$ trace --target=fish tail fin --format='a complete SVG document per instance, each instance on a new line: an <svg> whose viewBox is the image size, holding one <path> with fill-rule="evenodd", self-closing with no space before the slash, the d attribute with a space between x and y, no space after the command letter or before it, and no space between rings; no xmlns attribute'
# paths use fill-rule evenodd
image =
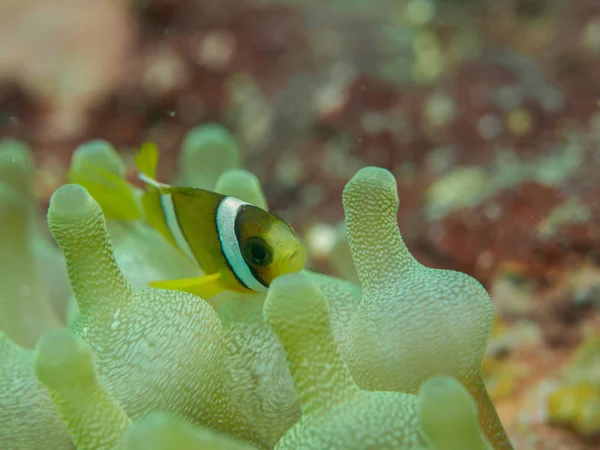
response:
<svg viewBox="0 0 600 450"><path fill-rule="evenodd" d="M88 192L99 204L106 218L120 220L138 220L142 218L143 212L136 195L136 188L130 184L127 180L118 174L112 172L101 166L86 162L82 162L77 167L73 167L69 170L67 175L69 183L79 184L85 188Z"/></svg>
<svg viewBox="0 0 600 450"><path fill-rule="evenodd" d="M138 178L145 183L148 189L143 194L141 198L142 207L148 224L164 236L172 245L177 246L175 241L170 232L165 220L162 202L162 196L170 193L172 187L167 184L161 183L156 180L156 176L159 154L157 146L154 143L146 142L141 145L139 150L135 157L135 160L138 171Z"/></svg>

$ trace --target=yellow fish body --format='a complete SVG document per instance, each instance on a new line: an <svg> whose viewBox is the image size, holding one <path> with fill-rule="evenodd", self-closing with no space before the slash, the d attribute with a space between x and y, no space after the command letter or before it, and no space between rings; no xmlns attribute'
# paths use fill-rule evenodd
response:
<svg viewBox="0 0 600 450"><path fill-rule="evenodd" d="M148 187L142 196L141 202L148 224L159 232L187 257L200 266L206 275L195 278L150 282L153 287L191 292L204 298L209 298L224 290L252 293L265 291L277 276L302 270L305 263L305 251L293 229L283 219L256 206L232 197L203 189L170 186L156 181L156 170L158 162L158 149L152 144L143 144L136 158L140 178ZM130 189L134 189L125 179L112 177L111 183L126 183ZM103 203L119 203L119 198L103 198ZM80 178L78 182L85 187L86 182ZM123 210L113 205L112 210Z"/></svg>

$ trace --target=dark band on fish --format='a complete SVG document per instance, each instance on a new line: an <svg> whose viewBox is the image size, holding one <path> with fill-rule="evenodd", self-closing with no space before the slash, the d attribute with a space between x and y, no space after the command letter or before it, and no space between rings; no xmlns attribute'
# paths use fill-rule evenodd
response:
<svg viewBox="0 0 600 450"><path fill-rule="evenodd" d="M214 216L215 220L215 224L220 245L221 253L230 271L235 277L238 282L243 286L248 289L250 289L238 275L232 266L227 256L223 250L223 246L224 244L221 235L220 227L217 218L218 217L217 213L223 202L227 197L223 197L216 207ZM236 236L237 238L237 233Z"/></svg>
<svg viewBox="0 0 600 450"><path fill-rule="evenodd" d="M242 219L244 210L252 205L246 204L247 205L242 205L239 209L235 220L235 224L234 229L236 238L239 246L240 252L242 252L241 243L241 233ZM261 284L266 288L269 286L264 282L260 276L252 266L248 265L248 267L253 277Z"/></svg>
<svg viewBox="0 0 600 450"><path fill-rule="evenodd" d="M255 276L251 268L245 261L243 257L236 225L242 209L247 203L232 197L224 197L217 206L215 215L217 232L221 247L222 252L228 265L238 281L247 288L254 291L263 291L267 289L262 282Z"/></svg>

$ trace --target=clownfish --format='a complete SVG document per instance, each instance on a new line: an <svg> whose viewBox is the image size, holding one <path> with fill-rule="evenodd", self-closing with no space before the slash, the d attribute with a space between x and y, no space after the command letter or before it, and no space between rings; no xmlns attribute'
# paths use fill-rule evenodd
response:
<svg viewBox="0 0 600 450"><path fill-rule="evenodd" d="M291 226L281 218L261 208L233 197L198 188L172 186L157 181L158 149L154 144L145 143L136 156L138 178L145 184L146 189L141 198L141 208L149 225L165 237L172 245L203 270L204 276L193 278L158 281L149 283L151 287L189 292L206 299L226 290L248 293L264 292L277 276L301 271L304 267L306 255L305 250ZM105 178L112 178L112 183L123 183L134 189L125 179L104 172ZM114 192L125 192L123 185L117 189L113 188ZM77 181L85 187L86 180L81 178ZM110 197L110 203L118 202L119 198ZM105 195L101 206L109 201ZM123 210L122 206L113 209Z"/></svg>

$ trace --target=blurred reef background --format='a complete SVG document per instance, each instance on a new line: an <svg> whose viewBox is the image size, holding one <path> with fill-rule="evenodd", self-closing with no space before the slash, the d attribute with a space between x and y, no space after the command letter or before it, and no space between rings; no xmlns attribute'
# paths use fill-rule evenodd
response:
<svg viewBox="0 0 600 450"><path fill-rule="evenodd" d="M36 168L32 194L45 215L51 194L65 182L75 148L88 141L103 138L119 152L133 180L133 156L142 141L153 140L161 150L159 180L192 180L186 168L198 167L179 153L193 144L193 132L210 123L215 133L232 132L203 154L208 168L216 160L213 180L203 170L202 187L213 187L223 170L242 167L258 177L270 210L287 219L301 235L309 252L309 268L358 283L343 226L342 190L363 166L387 168L396 178L400 205L398 221L406 245L415 258L429 267L458 270L480 280L491 296L495 319L483 366L485 384L515 449L600 449L600 99L600 3L596 0L202 0L94 0L3 0L0 4L0 136L5 151L25 144L31 148ZM38 260L56 269L46 276L56 281L65 272L43 225L36 228ZM3 239L0 267L9 266L10 241ZM66 288L58 282L48 296L67 299ZM241 149L221 158L232 146ZM0 174L4 183L12 174Z"/></svg>

